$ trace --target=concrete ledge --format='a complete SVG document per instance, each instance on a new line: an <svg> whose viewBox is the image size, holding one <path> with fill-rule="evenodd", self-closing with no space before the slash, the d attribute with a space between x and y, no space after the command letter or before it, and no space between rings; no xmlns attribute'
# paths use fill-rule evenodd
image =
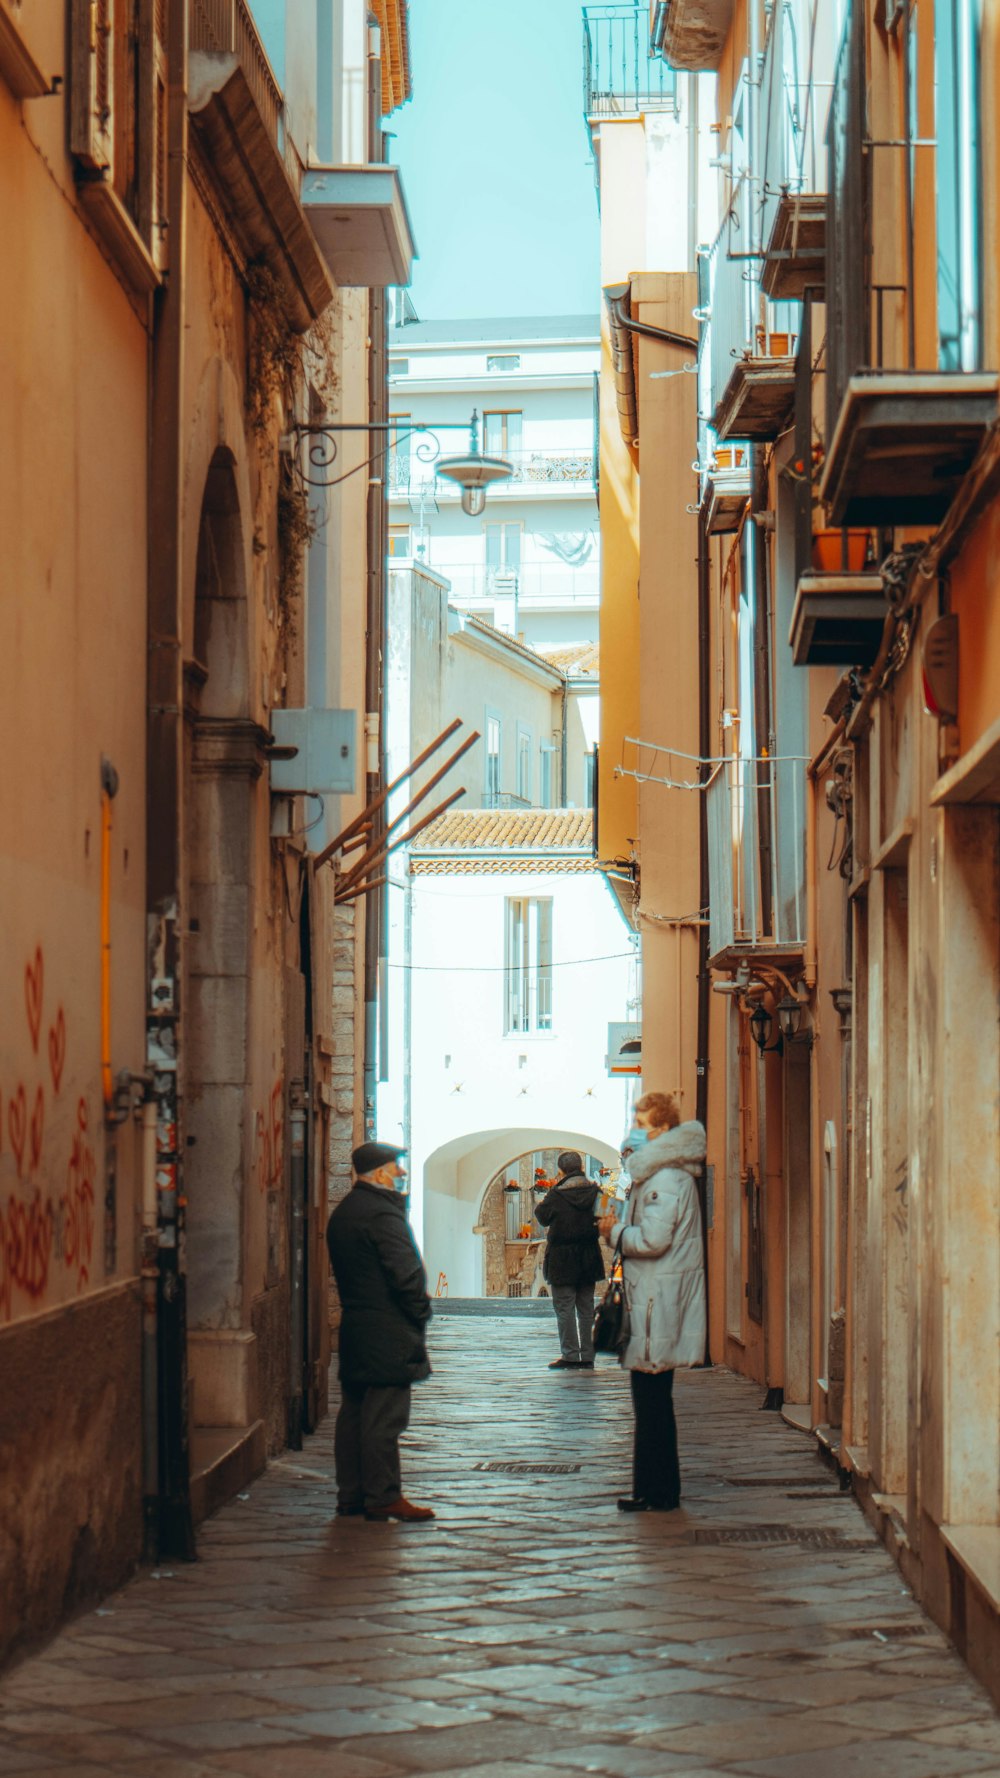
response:
<svg viewBox="0 0 1000 1778"><path fill-rule="evenodd" d="M201 1523L263 1471L266 1465L265 1430L263 1421L258 1419L251 1425L242 1427L196 1428L191 1436L191 1510L195 1524Z"/></svg>
<svg viewBox="0 0 1000 1778"><path fill-rule="evenodd" d="M188 1337L188 1356L195 1426L209 1428L245 1428L256 1420L260 1411L256 1335L249 1329L211 1331L190 1331Z"/></svg>

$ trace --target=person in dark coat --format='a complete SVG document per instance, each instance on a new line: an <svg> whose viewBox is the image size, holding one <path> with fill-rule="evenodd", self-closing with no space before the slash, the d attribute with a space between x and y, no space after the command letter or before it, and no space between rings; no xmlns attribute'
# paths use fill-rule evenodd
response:
<svg viewBox="0 0 1000 1778"><path fill-rule="evenodd" d="M327 1228L327 1244L342 1306L339 1340L339 1373L343 1395L335 1427L334 1447L339 1516L364 1516L369 1520L421 1522L435 1518L432 1509L409 1502L402 1493L398 1440L409 1423L411 1385L431 1374L424 1333L432 1312L425 1273L396 1182L406 1176L401 1161L405 1149L370 1141L355 1150L352 1157L356 1178L353 1188L332 1213Z"/></svg>
<svg viewBox="0 0 1000 1778"><path fill-rule="evenodd" d="M558 1157L558 1180L535 1207L535 1219L548 1230L543 1274L550 1287L560 1341L560 1357L549 1365L549 1369L594 1369L593 1325L595 1284L606 1275L593 1210L601 1188L585 1177L581 1155L576 1151L563 1151Z"/></svg>

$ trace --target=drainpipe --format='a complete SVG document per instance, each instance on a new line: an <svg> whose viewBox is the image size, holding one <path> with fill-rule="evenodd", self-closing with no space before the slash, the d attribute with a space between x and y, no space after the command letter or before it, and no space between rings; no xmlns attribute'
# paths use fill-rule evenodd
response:
<svg viewBox="0 0 1000 1778"><path fill-rule="evenodd" d="M707 795L704 787L699 797L699 835L700 885L699 896L696 1091L696 1118L707 1130L709 1095L709 1054L711 979L709 967L710 935L708 920L710 889ZM703 785L707 784L710 768L707 762L711 755L711 716L709 696L710 647L710 570L707 516L703 509L700 513L697 562L698 602L699 756L699 775ZM698 1184L702 1213L703 1249L706 1296L706 1338L705 1365L711 1365L710 1340L710 1282L708 1260L707 1181L703 1173Z"/></svg>
<svg viewBox="0 0 1000 1778"><path fill-rule="evenodd" d="M157 1104L149 1085L141 1107L142 1201L141 1261L140 1285L142 1312L141 1357L142 1381L142 1442L144 1559L155 1562L158 1548L158 1474L159 1470L157 1297L158 1291L156 1165L157 1157Z"/></svg>
<svg viewBox="0 0 1000 1778"><path fill-rule="evenodd" d="M101 1058L102 1095L106 1123L112 1122L114 1089L111 1053L111 870L112 802L119 788L118 773L108 759L101 757L101 849L100 916L101 967L100 976Z"/></svg>
<svg viewBox="0 0 1000 1778"><path fill-rule="evenodd" d="M369 477L367 510L366 691L366 801L375 801L381 788L384 751L384 681L386 516L382 461ZM364 1052L363 1073L364 1133L367 1140L374 1136L379 1072L379 1006L385 926L385 890L368 898L365 913L364 974ZM383 424L387 416L385 297L381 290L369 292L369 346L368 419L373 428ZM381 126L381 34L375 16L368 14L368 161L379 164L385 158ZM383 807L376 812L372 837L373 843L384 837L386 814Z"/></svg>
<svg viewBox="0 0 1000 1778"><path fill-rule="evenodd" d="M291 1198L290 1315L290 1351L288 1444L292 1450L301 1450L303 1440L304 1309L306 1202L308 1188L306 1174L306 1135L307 1095L303 1079L295 1078L289 1084L290 1188Z"/></svg>
<svg viewBox="0 0 1000 1778"><path fill-rule="evenodd" d="M181 554L184 492L182 426L186 334L183 307L186 286L187 78L187 6L170 5L167 17L167 194L169 274L154 301L148 503L146 874L147 892L147 1062L153 1065L157 1188L157 1452L156 1553L159 1558L194 1559L195 1550L190 1506L182 1126L183 1028L181 935L183 752L182 613L183 568ZM154 1063L168 1053L174 1067L157 1070Z"/></svg>
<svg viewBox="0 0 1000 1778"><path fill-rule="evenodd" d="M567 723L568 715L568 680L564 675L562 684L561 701L561 734L560 757L560 792L561 806L567 807L567 786L566 779L567 775L568 753Z"/></svg>

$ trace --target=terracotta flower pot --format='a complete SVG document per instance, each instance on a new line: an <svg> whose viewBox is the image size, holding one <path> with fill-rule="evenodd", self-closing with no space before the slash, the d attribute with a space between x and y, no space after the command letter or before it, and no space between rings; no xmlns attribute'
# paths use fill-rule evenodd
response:
<svg viewBox="0 0 1000 1778"><path fill-rule="evenodd" d="M868 553L869 531L861 529L849 529L846 533L846 555L843 547L845 534L840 529L823 529L814 533L812 541L812 562L815 569L827 572L844 572L857 573L863 570Z"/></svg>

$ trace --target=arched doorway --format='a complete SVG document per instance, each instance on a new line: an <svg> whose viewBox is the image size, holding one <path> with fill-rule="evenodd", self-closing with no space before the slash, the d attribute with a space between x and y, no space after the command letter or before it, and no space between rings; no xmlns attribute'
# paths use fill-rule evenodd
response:
<svg viewBox="0 0 1000 1778"><path fill-rule="evenodd" d="M477 1297L485 1294L484 1257L481 1218L488 1188L511 1162L537 1153L554 1156L562 1149L571 1148L592 1157L598 1164L614 1167L619 1163L618 1151L607 1141L580 1130L527 1127L472 1131L435 1149L420 1166L419 1157L414 1157L420 1198L415 1228L422 1246L432 1292L443 1273L450 1297Z"/></svg>
<svg viewBox="0 0 1000 1778"><path fill-rule="evenodd" d="M482 1240L483 1294L487 1296L521 1297L547 1293L541 1276L546 1232L533 1220L538 1187L550 1188L557 1178L559 1149L534 1150L514 1157L496 1172L485 1188L476 1228ZM583 1171L605 1190L612 1191L617 1183L618 1166L582 1151Z"/></svg>
<svg viewBox="0 0 1000 1778"><path fill-rule="evenodd" d="M261 769L256 729L250 717L248 620L244 541L233 457L221 448L213 456L206 479L198 535L192 650L185 658L184 805L185 814L184 949L187 1046L185 1060L188 1323L195 1421L202 1425L246 1425L253 1411L249 1346L245 1284L245 1185L250 1172L247 1129L254 816L254 786Z"/></svg>

